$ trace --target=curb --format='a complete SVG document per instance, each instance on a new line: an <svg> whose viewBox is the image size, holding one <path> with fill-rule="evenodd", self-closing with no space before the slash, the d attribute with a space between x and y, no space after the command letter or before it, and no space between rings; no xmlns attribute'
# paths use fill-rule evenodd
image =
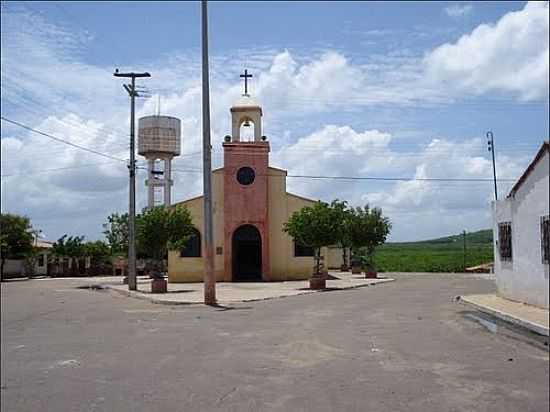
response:
<svg viewBox="0 0 550 412"><path fill-rule="evenodd" d="M110 285L101 285L104 289L115 292L124 296L146 301L156 304L173 305L202 305L202 302L192 302L176 301L160 299L155 297L150 297L141 292L137 291L122 290L117 288L115 288Z"/></svg>
<svg viewBox="0 0 550 412"><path fill-rule="evenodd" d="M138 291L123 290L109 285L97 285L102 289L115 292L121 295L147 301L155 304L172 305L204 305L204 302L192 302L167 300L154 296L150 293L145 293ZM378 285L395 281L393 278L382 278L377 282L369 284L347 286L333 289L329 288L325 289L304 291L305 292L294 295L285 295L253 299L245 299L237 301L219 301L218 304L235 304L249 302L254 302L298 296L321 292L328 292L355 289Z"/></svg>
<svg viewBox="0 0 550 412"><path fill-rule="evenodd" d="M527 320L513 316L507 313L473 302L462 296L457 296L456 300L463 304L473 307L479 311L490 315L514 325L527 329L539 335L549 337L549 328L546 327L537 323L531 322Z"/></svg>

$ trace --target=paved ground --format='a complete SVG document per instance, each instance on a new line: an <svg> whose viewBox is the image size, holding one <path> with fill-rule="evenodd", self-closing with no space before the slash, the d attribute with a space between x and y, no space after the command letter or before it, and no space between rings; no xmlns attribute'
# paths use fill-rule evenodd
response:
<svg viewBox="0 0 550 412"><path fill-rule="evenodd" d="M480 294L461 296L461 301L476 308L481 311L526 328L542 335L549 336L549 311L541 308L526 304L509 300L496 295L494 292L490 294Z"/></svg>
<svg viewBox="0 0 550 412"><path fill-rule="evenodd" d="M469 317L468 309L454 301L454 296L494 291L494 282L470 275L392 275L397 281L381 286L313 294L235 305L228 308L213 308L201 306L164 306L109 293L74 289L76 285L87 283L77 280L37 280L2 284L1 411L171 411L459 411L547 411L549 406L549 352L518 334L492 333Z"/></svg>
<svg viewBox="0 0 550 412"><path fill-rule="evenodd" d="M309 289L309 280L303 281L265 282L217 282L217 302L221 304L262 300L313 293L321 293L322 291ZM151 294L151 280L147 277L138 278L138 291L128 291L128 286L122 284L122 276L115 279L98 280L98 284L104 285L118 292L159 303L170 304L195 304L204 302L204 289L202 283L168 283L168 293L158 294ZM347 289L370 286L393 281L393 279L386 277L375 279L365 279L364 275L354 275L350 273L336 272L331 272L331 278L326 285L328 289Z"/></svg>

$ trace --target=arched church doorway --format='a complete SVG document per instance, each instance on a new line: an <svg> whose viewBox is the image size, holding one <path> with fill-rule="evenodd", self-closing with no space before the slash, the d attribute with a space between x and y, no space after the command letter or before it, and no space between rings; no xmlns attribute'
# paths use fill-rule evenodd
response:
<svg viewBox="0 0 550 412"><path fill-rule="evenodd" d="M261 237L260 233L256 227L252 225L243 225L236 229L233 234L232 247L232 259L233 281L262 281L262 252Z"/></svg>

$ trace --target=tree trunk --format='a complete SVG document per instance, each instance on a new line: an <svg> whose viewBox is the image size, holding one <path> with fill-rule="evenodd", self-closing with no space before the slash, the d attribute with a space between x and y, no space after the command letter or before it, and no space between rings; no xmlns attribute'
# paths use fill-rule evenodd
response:
<svg viewBox="0 0 550 412"><path fill-rule="evenodd" d="M343 263L341 269L344 270L348 270L348 266L349 268L347 261L348 261L347 256L347 248L344 246L342 249L343 253L342 254Z"/></svg>
<svg viewBox="0 0 550 412"><path fill-rule="evenodd" d="M315 251L315 276L318 277L320 276L320 248L316 248Z"/></svg>

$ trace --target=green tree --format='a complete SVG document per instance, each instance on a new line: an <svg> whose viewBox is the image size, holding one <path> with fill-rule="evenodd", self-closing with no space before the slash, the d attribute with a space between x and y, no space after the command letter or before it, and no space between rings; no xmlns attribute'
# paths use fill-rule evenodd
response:
<svg viewBox="0 0 550 412"><path fill-rule="evenodd" d="M351 232L354 218L353 209L350 209L347 202L336 199L331 204L331 209L332 207L339 223L337 234L337 244L342 250L343 265L346 270L348 266L348 252L352 246L351 239Z"/></svg>
<svg viewBox="0 0 550 412"><path fill-rule="evenodd" d="M361 259L363 264L368 265L373 265L373 257L376 247L385 242L392 226L389 218L383 216L381 208L372 208L367 204L364 208L358 207L353 210L353 214L352 223L349 228L353 254L355 259Z"/></svg>
<svg viewBox="0 0 550 412"><path fill-rule="evenodd" d="M1 260L0 267L0 280L3 279L4 264L6 259L16 259L25 257L33 252L33 238L34 238L32 226L29 217L12 214L4 214L3 212L0 216L0 256Z"/></svg>
<svg viewBox="0 0 550 412"><path fill-rule="evenodd" d="M69 236L66 234L61 237L53 244L52 248L52 252L57 256L62 257L79 258L85 256L85 245L83 242L85 236Z"/></svg>
<svg viewBox="0 0 550 412"><path fill-rule="evenodd" d="M150 256L158 263L161 272L165 272L163 261L167 254L168 250L180 249L184 247L186 242L191 235L193 228L191 216L189 210L184 206L168 207L160 206L146 209L143 214L136 216L136 240L138 253ZM156 275L156 268L152 275Z"/></svg>
<svg viewBox="0 0 550 412"><path fill-rule="evenodd" d="M297 243L314 248L315 271L313 276L321 276L320 270L321 268L320 261L320 251L322 247L336 244L338 240L338 233L340 229L339 215L339 211L326 203L320 201L311 206L307 206L293 213L284 225L283 230L289 234Z"/></svg>
<svg viewBox="0 0 550 412"><path fill-rule="evenodd" d="M126 256L128 249L128 213L118 214L119 213L114 213L107 217L107 223L103 224L104 233L112 255L121 255Z"/></svg>
<svg viewBox="0 0 550 412"><path fill-rule="evenodd" d="M110 247L106 242L99 240L96 241L92 241L84 243L84 255L90 257L92 264L100 264L108 262L110 254Z"/></svg>

